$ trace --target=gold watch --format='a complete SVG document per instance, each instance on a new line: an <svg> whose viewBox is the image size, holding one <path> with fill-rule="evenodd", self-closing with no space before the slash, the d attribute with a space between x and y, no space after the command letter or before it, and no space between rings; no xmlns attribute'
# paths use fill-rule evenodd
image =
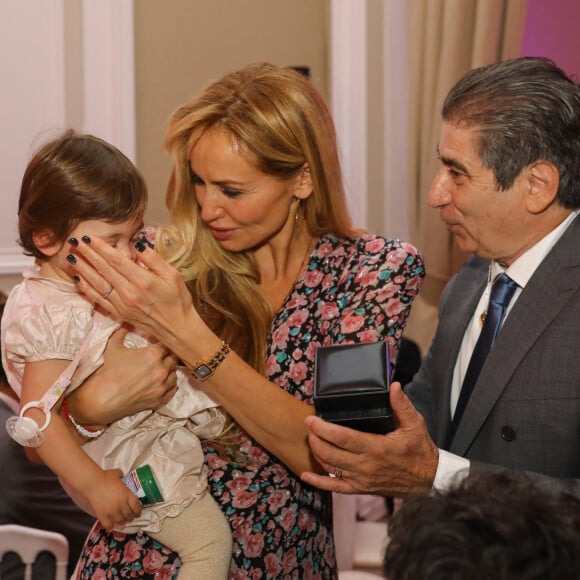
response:
<svg viewBox="0 0 580 580"><path fill-rule="evenodd" d="M230 345L223 341L217 352L209 359L197 362L193 365L186 364L188 371L196 378L201 381L204 381L210 378L214 373L217 368L226 357L231 350Z"/></svg>

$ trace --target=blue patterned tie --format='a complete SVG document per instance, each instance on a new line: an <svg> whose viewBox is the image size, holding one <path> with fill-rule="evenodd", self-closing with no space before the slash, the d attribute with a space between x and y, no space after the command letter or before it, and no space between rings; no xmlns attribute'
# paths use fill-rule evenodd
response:
<svg viewBox="0 0 580 580"><path fill-rule="evenodd" d="M518 286L507 274L503 273L497 278L492 287L488 309L481 332L471 357L462 386L459 398L452 422L448 440L448 445L453 438L475 384L489 352L492 347L499 332L508 305Z"/></svg>

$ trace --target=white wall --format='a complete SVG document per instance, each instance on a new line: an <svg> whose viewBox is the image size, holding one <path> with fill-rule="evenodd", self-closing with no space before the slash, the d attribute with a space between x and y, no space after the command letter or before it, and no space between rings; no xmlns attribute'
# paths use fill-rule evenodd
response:
<svg viewBox="0 0 580 580"><path fill-rule="evenodd" d="M330 77L332 113L335 121L349 205L354 224L375 233L405 240L410 240L408 198L408 81L408 64L406 35L407 25L407 0L358 0L330 0Z"/></svg>
<svg viewBox="0 0 580 580"><path fill-rule="evenodd" d="M16 243L17 235L16 223L18 194L21 177L30 154L31 144L39 135L63 126L65 119L64 32L64 5L62 0L39 2L32 0L9 1L3 0L0 4L0 76L3 86L0 111L0 275L18 273L29 260L25 259Z"/></svg>
<svg viewBox="0 0 580 580"><path fill-rule="evenodd" d="M17 207L21 177L32 152L41 142L71 125L83 131L91 132L114 143L133 159L135 147L134 110L133 35L133 0L81 0L0 0L0 76L2 83L0 114L0 290L7 292L20 277L20 271L32 262L23 255L17 243Z"/></svg>

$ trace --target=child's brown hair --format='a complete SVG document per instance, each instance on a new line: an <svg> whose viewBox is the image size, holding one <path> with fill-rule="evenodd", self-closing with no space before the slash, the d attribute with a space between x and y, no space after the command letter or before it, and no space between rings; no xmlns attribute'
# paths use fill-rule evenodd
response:
<svg viewBox="0 0 580 580"><path fill-rule="evenodd" d="M79 133L68 129L64 134L43 145L32 157L23 176L19 201L18 217L19 223L19 242L25 254L42 259L47 258L33 243L33 233L46 229L52 233L51 243L65 242L71 232L79 222L89 220L105 220L113 223L122 222L144 212L147 201L147 189L143 178L130 160L114 146L95 136Z"/></svg>

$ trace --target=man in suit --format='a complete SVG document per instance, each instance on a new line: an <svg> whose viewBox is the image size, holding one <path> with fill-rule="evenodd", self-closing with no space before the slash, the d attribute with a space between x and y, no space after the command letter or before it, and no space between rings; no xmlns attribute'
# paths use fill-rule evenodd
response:
<svg viewBox="0 0 580 580"><path fill-rule="evenodd" d="M19 413L19 404L16 396L7 383L5 374L0 364L0 524L16 524L58 532L64 535L69 540L69 577L73 571L86 537L95 519L80 510L63 490L56 476L45 465L29 461L23 447L10 438L4 426L8 418ZM0 579L5 580L20 580L23 576L23 568L18 558L13 555L3 556L0 568ZM33 578L41 578L47 580L54 577L54 562L50 556L40 555L33 566ZM0 318L5 306L0 303Z"/></svg>
<svg viewBox="0 0 580 580"><path fill-rule="evenodd" d="M438 329L419 371L403 393L398 382L392 385L390 398L398 429L384 436L357 432L309 416L309 443L315 457L334 478L305 472L302 479L326 490L348 493L374 493L401 496L431 489L443 489L466 474L499 466L530 472L535 476L580 495L580 324L580 138L580 87L550 61L539 58L520 58L470 71L451 89L442 108L443 122L437 152L442 164L429 193L429 204L437 209L461 249L474 253L446 288L440 302ZM503 324L477 378L467 387L467 370L481 331L494 283L504 272L515 291L504 312Z"/></svg>

